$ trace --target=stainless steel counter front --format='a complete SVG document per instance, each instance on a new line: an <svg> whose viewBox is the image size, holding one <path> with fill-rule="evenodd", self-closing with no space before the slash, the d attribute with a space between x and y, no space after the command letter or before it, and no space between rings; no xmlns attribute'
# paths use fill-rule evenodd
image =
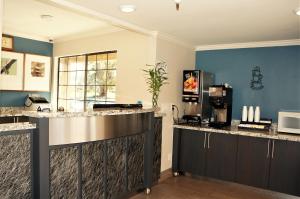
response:
<svg viewBox="0 0 300 199"><path fill-rule="evenodd" d="M154 117L153 112L149 112L145 113L141 113L118 115L105 115L101 116L81 117L67 117L49 118L49 146L56 145L60 145L78 143L94 141L108 139L141 133L147 131L151 129L151 117Z"/></svg>

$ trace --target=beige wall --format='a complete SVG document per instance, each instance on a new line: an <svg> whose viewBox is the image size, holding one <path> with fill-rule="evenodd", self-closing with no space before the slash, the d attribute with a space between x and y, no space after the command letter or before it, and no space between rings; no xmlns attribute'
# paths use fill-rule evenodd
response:
<svg viewBox="0 0 300 199"><path fill-rule="evenodd" d="M183 46L148 35L148 36L124 30L119 32L111 33L110 34L84 38L72 41L54 43L54 49L55 63L57 63L57 57L62 56L104 51L113 50L118 50L117 89L117 102L122 103L134 103L138 100L142 100L147 105L151 105L151 96L147 91L147 87L142 70L146 64L154 64L155 60L160 61L165 61L167 64L167 70L169 79L169 83L163 87L159 100L159 104L162 110L166 115L163 120L163 124L162 163L161 167L162 171L171 168L173 120L172 119L172 112L171 108L172 104L178 105L181 109L182 70L187 69L193 69L195 62L195 55L194 50ZM54 76L52 98L52 102L56 102L56 98L57 66L53 72Z"/></svg>
<svg viewBox="0 0 300 199"><path fill-rule="evenodd" d="M166 113L166 115L163 119L162 150L162 160L161 171L171 168L171 163L173 135L173 130L172 103L178 106L180 110L180 113L182 113L181 99L182 83L182 71L185 69L194 69L195 63L195 53L193 48L186 47L181 45L158 38L157 43L157 61L163 61L167 63L168 80L169 84L165 85L162 89L161 94L159 99L159 103L162 109L162 112Z"/></svg>
<svg viewBox="0 0 300 199"><path fill-rule="evenodd" d="M3 17L3 0L0 0L0 34L1 32L0 37L0 41L2 41L2 25L3 21L2 23ZM2 42L0 42L0 59L1 57L1 52L2 46L1 48Z"/></svg>
<svg viewBox="0 0 300 199"><path fill-rule="evenodd" d="M147 87L144 78L144 74L142 69L146 67L146 64L153 64L155 61L155 56L156 42L154 37L140 34L125 30L104 35L89 37L71 41L54 43L54 57L87 53L106 51L117 50L118 61L117 70L117 102L124 103L135 103L139 100L142 100L144 104L151 105L151 96L147 91ZM52 102L56 102L56 87L57 77L54 77L54 80L52 96ZM55 69L52 73L57 75L57 59L55 59Z"/></svg>

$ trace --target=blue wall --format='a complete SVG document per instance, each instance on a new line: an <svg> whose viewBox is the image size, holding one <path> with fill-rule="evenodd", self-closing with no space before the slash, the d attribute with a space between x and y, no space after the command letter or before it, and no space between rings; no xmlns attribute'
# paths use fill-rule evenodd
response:
<svg viewBox="0 0 300 199"><path fill-rule="evenodd" d="M233 117L236 119L240 119L241 115L241 109L243 105L261 106L261 117L271 118L277 121L277 114L280 109L300 110L300 46L286 46L284 47L248 48L244 49L216 50L208 51L200 51L196 52L196 68L211 72L216 75L216 84L229 83L233 88ZM261 90L252 90L250 87L250 83L252 76L252 70L254 66L260 66L263 76L263 82L264 88Z"/></svg>
<svg viewBox="0 0 300 199"><path fill-rule="evenodd" d="M18 52L36 54L48 56L53 56L53 45L52 43L44 42L18 37L14 37L14 51ZM0 106L24 106L24 101L25 97L31 92L14 91L0 91ZM39 94L45 97L50 101L51 99L51 93L49 92L35 92L33 93Z"/></svg>

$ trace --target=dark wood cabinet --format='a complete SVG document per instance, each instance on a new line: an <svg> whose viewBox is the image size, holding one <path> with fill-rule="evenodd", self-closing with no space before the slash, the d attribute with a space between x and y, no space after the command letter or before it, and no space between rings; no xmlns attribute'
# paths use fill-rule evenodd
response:
<svg viewBox="0 0 300 199"><path fill-rule="evenodd" d="M207 139L207 143L206 170L206 176L218 179L230 181L234 181L235 179L237 151L238 136L234 135L230 135L214 133L208 133Z"/></svg>
<svg viewBox="0 0 300 199"><path fill-rule="evenodd" d="M184 130L180 135L179 159L179 171L188 172L197 175L203 176L205 173L205 139L206 133L190 130Z"/></svg>
<svg viewBox="0 0 300 199"><path fill-rule="evenodd" d="M293 195L300 196L300 143L283 140L275 140L267 138L234 135L210 132L205 132L196 130L178 129L175 128L173 139L173 159L172 166L173 172L187 172L196 175L209 177L227 181L234 181L238 183L261 188L269 189L275 191Z"/></svg>
<svg viewBox="0 0 300 199"><path fill-rule="evenodd" d="M271 140L263 138L240 136L239 135L237 160L236 181L239 183L262 188L267 188L268 182L268 178L270 162L270 148Z"/></svg>
<svg viewBox="0 0 300 199"><path fill-rule="evenodd" d="M277 140L272 140L271 158L271 162L269 182L269 189L276 191L294 195L300 196L300 143L287 141Z"/></svg>
<svg viewBox="0 0 300 199"><path fill-rule="evenodd" d="M173 164L173 168L174 171L178 171L187 172L196 175L200 176L204 176L231 181L235 179L236 164L237 144L238 136L196 131L197 130L178 130L174 133L174 137L179 144L179 147L175 147L174 153L177 153L178 155L173 156L174 161L178 161L178 169L174 168L175 164Z"/></svg>

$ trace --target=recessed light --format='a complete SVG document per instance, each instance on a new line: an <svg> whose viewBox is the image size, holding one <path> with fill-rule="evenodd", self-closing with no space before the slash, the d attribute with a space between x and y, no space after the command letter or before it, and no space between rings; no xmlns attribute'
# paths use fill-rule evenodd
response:
<svg viewBox="0 0 300 199"><path fill-rule="evenodd" d="M42 14L44 15L40 15L41 19L45 21L49 22L53 20L53 16L52 15Z"/></svg>
<svg viewBox="0 0 300 199"><path fill-rule="evenodd" d="M300 7L296 9L294 10L296 11L294 11L296 15L300 16Z"/></svg>
<svg viewBox="0 0 300 199"><path fill-rule="evenodd" d="M136 6L135 5L131 5L127 4L129 5L120 5L120 10L123 12L128 13L132 12L136 10Z"/></svg>

